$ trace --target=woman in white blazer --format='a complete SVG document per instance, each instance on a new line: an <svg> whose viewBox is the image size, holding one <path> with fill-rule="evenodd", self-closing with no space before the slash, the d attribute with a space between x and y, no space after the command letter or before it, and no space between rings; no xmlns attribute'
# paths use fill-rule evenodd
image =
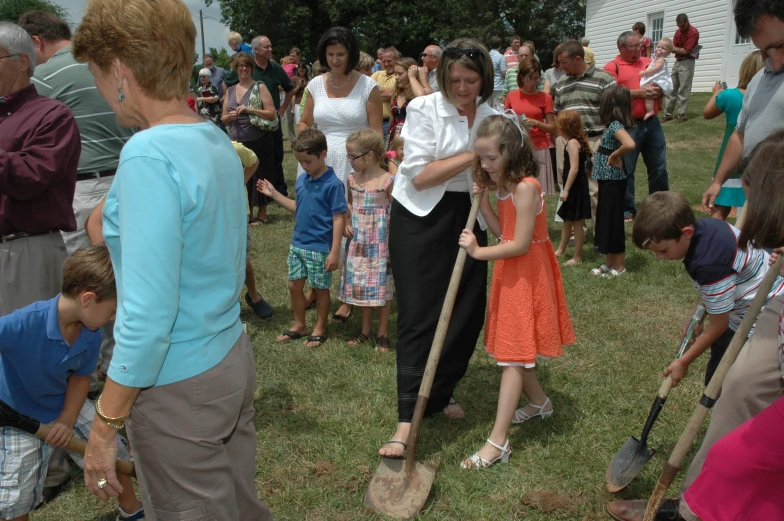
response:
<svg viewBox="0 0 784 521"><path fill-rule="evenodd" d="M405 158L400 167L394 184L389 237L390 255L398 305L397 336L397 377L399 422L395 435L378 451L381 456L396 458L403 457L419 388L458 250L458 239L467 219L471 207L472 170L476 157L473 147L474 135L483 119L496 113L487 103L493 95L493 65L485 47L474 39L458 39L449 44L442 55L437 74L441 91L412 100L408 106L406 124L403 128ZM443 410L449 417L462 417L463 411L452 398L454 388L465 373L483 324L486 304L487 263L468 258L425 415L432 415ZM486 245L487 239L483 220L474 229L479 245Z"/></svg>

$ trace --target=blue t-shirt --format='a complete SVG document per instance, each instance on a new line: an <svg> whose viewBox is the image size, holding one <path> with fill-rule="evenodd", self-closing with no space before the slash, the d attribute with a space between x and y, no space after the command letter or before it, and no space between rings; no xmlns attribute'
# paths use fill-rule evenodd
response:
<svg viewBox="0 0 784 521"><path fill-rule="evenodd" d="M0 399L22 414L30 416L43 423L49 423L57 419L62 412L68 380L71 375L90 376L97 366L102 336L101 330L91 331L85 327L71 347L62 336L58 316L58 303L60 294L50 300L37 302L0 318Z"/></svg>
<svg viewBox="0 0 784 521"><path fill-rule="evenodd" d="M722 90L717 96L715 102L717 107L725 113L726 117L727 125L735 126L743 105L744 95L738 88Z"/></svg>
<svg viewBox="0 0 784 521"><path fill-rule="evenodd" d="M295 223L292 241L293 246L307 250L321 252L330 252L332 247L333 221L333 216L337 214L347 212L347 206L344 185L335 174L331 167L327 167L327 171L315 179L306 174L298 177L295 187L296 196Z"/></svg>
<svg viewBox="0 0 784 521"><path fill-rule="evenodd" d="M123 148L118 169L103 210L103 230L115 272L118 302L114 333L115 347L108 374L115 382L132 387L147 387L178 382L202 373L220 363L242 334L239 298L244 283L247 239L246 196L240 160L227 135L211 122L193 124L160 124L135 134Z"/></svg>

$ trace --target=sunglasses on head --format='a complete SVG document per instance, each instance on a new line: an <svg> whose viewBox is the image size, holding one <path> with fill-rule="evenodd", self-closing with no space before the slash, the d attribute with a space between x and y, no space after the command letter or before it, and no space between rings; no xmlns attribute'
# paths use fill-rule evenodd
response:
<svg viewBox="0 0 784 521"><path fill-rule="evenodd" d="M450 48L445 49L444 54L447 58L453 59L457 59L462 56L466 56L470 59L475 61L482 56L482 52L480 49L470 48L463 49L463 48L450 47Z"/></svg>

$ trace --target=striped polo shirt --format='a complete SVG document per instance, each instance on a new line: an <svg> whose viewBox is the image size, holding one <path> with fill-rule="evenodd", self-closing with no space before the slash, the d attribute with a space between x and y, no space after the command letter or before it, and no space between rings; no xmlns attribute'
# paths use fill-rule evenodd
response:
<svg viewBox="0 0 784 521"><path fill-rule="evenodd" d="M552 89L555 113L565 110L575 110L580 114L585 131L590 136L598 136L604 131L600 121L599 112L602 94L607 88L616 84L615 80L610 74L591 65L581 77L564 75Z"/></svg>
<svg viewBox="0 0 784 521"><path fill-rule="evenodd" d="M96 88L94 78L87 65L75 61L68 46L56 52L46 63L36 66L32 80L41 95L60 101L68 106L74 115L81 136L82 150L78 165L77 175L117 169L121 149L133 134L133 130L120 127L116 120L115 114Z"/></svg>
<svg viewBox="0 0 784 521"><path fill-rule="evenodd" d="M686 270L696 288L700 292L707 314L718 314L729 313L729 329L733 331L737 330L768 269L769 254L763 250L749 247L747 251L740 250L737 243L741 231L722 220L707 218L701 218L696 221L694 234L688 251L683 261ZM768 296L768 300L782 293L784 289L784 278L778 276Z"/></svg>

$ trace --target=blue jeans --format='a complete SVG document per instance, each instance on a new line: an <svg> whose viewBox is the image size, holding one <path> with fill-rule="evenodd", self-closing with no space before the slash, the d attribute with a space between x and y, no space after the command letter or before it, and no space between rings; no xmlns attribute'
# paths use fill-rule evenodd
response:
<svg viewBox="0 0 784 521"><path fill-rule="evenodd" d="M625 214L636 215L634 173L641 153L648 172L648 189L649 195L656 192L669 190L669 183L666 162L666 140L658 116L653 116L646 121L642 119L635 119L635 127L627 130L635 143L637 148L633 152L626 154L623 159L628 178L624 207Z"/></svg>

